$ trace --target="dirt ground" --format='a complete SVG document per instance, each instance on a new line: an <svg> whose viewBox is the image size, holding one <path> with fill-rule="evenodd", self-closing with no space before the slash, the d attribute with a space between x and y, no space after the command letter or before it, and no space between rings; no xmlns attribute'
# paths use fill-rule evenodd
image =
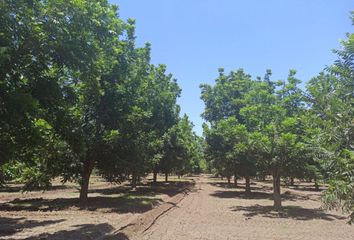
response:
<svg viewBox="0 0 354 240"><path fill-rule="evenodd" d="M89 200L86 206L80 205L78 201L79 192L76 185L72 184L61 185L60 182L54 182L53 189L44 192L40 191L24 193L19 192L19 186L12 186L0 190L0 239L79 239L102 239L108 234L128 224L131 220L158 205L166 201L180 191L187 183L188 179L179 179L170 177L171 182L167 183L163 183L163 177L159 178L159 183L152 186L151 183L146 181L133 192L128 184L114 185L107 183L96 177L92 177L90 181Z"/></svg>
<svg viewBox="0 0 354 240"><path fill-rule="evenodd" d="M241 180L237 189L227 185L226 181L206 176L193 177L196 183L193 190L177 205L154 221L154 224L141 235L135 234L130 240L160 240L190 240L199 239L203 240L250 239L289 239L294 240L317 239L354 240L354 226L347 225L348 218L339 212L321 210L320 193L313 190L312 185L302 183L290 188L282 187L284 209L280 214L272 210L272 204L271 183L252 181L252 194L247 197L244 193L244 184ZM137 217L142 219L149 213L152 208L161 206L187 185L188 179L171 178L172 182L168 184L160 183L154 186L147 182L135 191L131 191L127 185L111 185L103 182L98 178L93 178L91 182L89 203L85 206L80 205L77 200L78 192L75 185L63 185L55 184L51 191L20 194L14 186L0 191L0 239L102 239L109 234L127 226Z"/></svg>
<svg viewBox="0 0 354 240"><path fill-rule="evenodd" d="M141 237L136 239L171 240L208 240L239 240L251 239L258 240L271 239L312 240L316 239L327 240L354 240L354 226L347 225L348 218L337 212L321 211L320 193L312 190L308 184L303 184L295 188L282 188L284 211L279 214L272 210L271 183L253 183L252 187L253 193L249 196L244 195L244 186L242 182L239 188L229 188L227 184L219 179L201 177L197 182L197 190L191 193L176 207L157 220L155 224Z"/></svg>

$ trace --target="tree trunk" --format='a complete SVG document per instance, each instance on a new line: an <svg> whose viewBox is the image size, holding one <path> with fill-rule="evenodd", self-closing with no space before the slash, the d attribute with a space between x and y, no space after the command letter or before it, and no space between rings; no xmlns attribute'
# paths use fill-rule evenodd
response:
<svg viewBox="0 0 354 240"><path fill-rule="evenodd" d="M229 176L227 176L227 181L229 185L231 181L231 177Z"/></svg>
<svg viewBox="0 0 354 240"><path fill-rule="evenodd" d="M154 171L153 174L153 183L156 183L157 181L157 171Z"/></svg>
<svg viewBox="0 0 354 240"><path fill-rule="evenodd" d="M290 178L290 186L294 186L294 178Z"/></svg>
<svg viewBox="0 0 354 240"><path fill-rule="evenodd" d="M280 183L280 174L278 169L274 169L276 170L273 170L273 191L274 203L274 207L276 210L280 210L282 206L281 205L281 200Z"/></svg>
<svg viewBox="0 0 354 240"><path fill-rule="evenodd" d="M80 190L80 202L82 203L86 203L88 199L88 191L90 176L92 172L93 166L93 161L91 160L87 160L84 162L83 169Z"/></svg>
<svg viewBox="0 0 354 240"><path fill-rule="evenodd" d="M235 173L234 180L234 184L236 188L238 185L237 179L237 175Z"/></svg>
<svg viewBox="0 0 354 240"><path fill-rule="evenodd" d="M135 173L132 174L132 178L131 185L132 189L136 189L137 183L137 177Z"/></svg>
<svg viewBox="0 0 354 240"><path fill-rule="evenodd" d="M249 176L245 176L246 185L245 186L245 190L246 194L252 193L251 192L250 183L250 177Z"/></svg>
<svg viewBox="0 0 354 240"><path fill-rule="evenodd" d="M168 173L165 173L165 182L168 182Z"/></svg>
<svg viewBox="0 0 354 240"><path fill-rule="evenodd" d="M314 178L315 188L316 191L319 191L319 186L316 175Z"/></svg>

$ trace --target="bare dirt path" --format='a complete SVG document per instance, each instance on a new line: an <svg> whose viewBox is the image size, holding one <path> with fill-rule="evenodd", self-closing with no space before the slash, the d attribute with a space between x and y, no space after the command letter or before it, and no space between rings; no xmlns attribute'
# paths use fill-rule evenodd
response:
<svg viewBox="0 0 354 240"><path fill-rule="evenodd" d="M243 194L244 190L241 183L239 188L228 188L225 183L217 179L205 177L196 178L196 190L192 192L176 207L158 219L153 226L146 231L143 237L137 235L137 239L152 240L191 240L196 239L200 240L255 239L302 239L319 239L324 240L329 239L354 240L354 227L346 224L347 218L337 212L321 211L318 192L306 190L282 189L285 193L283 197L284 211L280 214L272 210L271 188L269 184L259 183L252 185L253 193L247 197Z"/></svg>

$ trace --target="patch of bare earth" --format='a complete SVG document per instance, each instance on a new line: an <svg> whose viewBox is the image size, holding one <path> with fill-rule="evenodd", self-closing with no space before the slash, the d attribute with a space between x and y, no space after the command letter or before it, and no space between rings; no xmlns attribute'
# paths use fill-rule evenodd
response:
<svg viewBox="0 0 354 240"><path fill-rule="evenodd" d="M135 191L131 191L129 185L110 185L97 178L92 179L88 203L84 206L80 205L77 200L78 192L75 185L64 185L54 184L53 190L44 192L19 193L16 186L0 191L0 239L128 239L132 240L143 239L179 240L208 239L212 240L235 239L288 239L292 240L319 239L333 239L350 240L354 239L354 227L346 224L348 220L346 216L338 212L321 210L320 192L314 191L312 184L298 183L296 187L282 188L283 209L280 213L273 211L271 182L253 182L251 195L244 195L244 185L242 181L237 188L230 186L224 181L206 176L194 177L196 183L190 192L180 192L191 184L174 178L169 184L161 183L154 185L146 182Z"/></svg>
<svg viewBox="0 0 354 240"><path fill-rule="evenodd" d="M72 184L61 185L58 181L53 184L53 189L44 192L40 191L24 193L19 192L18 186L11 186L0 191L0 239L102 239L106 236L111 234L130 223L139 216L147 212L157 206L162 204L185 188L189 183L189 179L181 179L171 178L172 181L168 183L163 183L161 178L159 183L153 185L150 181L146 181L133 192L127 184L115 185L110 184L103 181L99 178L93 177L90 183L89 199L88 203L84 205L80 204L77 198L79 193L76 185Z"/></svg>
<svg viewBox="0 0 354 240"><path fill-rule="evenodd" d="M159 218L142 236L138 235L130 239L173 240L189 240L198 239L202 240L251 239L272 239L311 240L316 239L327 240L347 240L354 240L354 227L347 224L348 218L339 212L321 210L320 193L313 190L309 184L302 184L297 187L288 188L282 187L282 196L284 209L280 213L273 211L272 203L271 183L253 182L252 187L252 194L247 197L244 193L244 185L242 181L238 188L229 187L223 180L206 177L202 177L197 182L195 191L191 193L175 207Z"/></svg>

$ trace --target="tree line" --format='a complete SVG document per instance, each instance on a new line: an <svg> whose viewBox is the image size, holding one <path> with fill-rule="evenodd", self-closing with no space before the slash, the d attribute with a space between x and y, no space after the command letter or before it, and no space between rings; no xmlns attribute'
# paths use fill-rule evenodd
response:
<svg viewBox="0 0 354 240"><path fill-rule="evenodd" d="M272 70L267 70L263 78L259 77L254 79L242 69L225 73L224 69L219 68L219 76L215 81L215 85L201 84L201 98L205 104L205 110L202 116L208 122L204 124L205 150L205 156L211 169L216 173L227 178L230 183L232 175L237 186L237 178L245 178L245 193L251 193L250 178L264 179L271 174L273 181L274 208L281 209L281 199L280 182L282 178L292 185L295 178L313 180L317 189L319 181L326 183L328 187L323 196L324 204L330 208L340 208L351 213L351 221L354 221L354 34L347 34L347 39L342 42L342 48L334 51L338 57L336 61L306 83L304 88L300 87L301 82L296 76L296 70L290 70L286 80L271 81ZM354 12L351 16L354 25Z"/></svg>
<svg viewBox="0 0 354 240"><path fill-rule="evenodd" d="M180 117L180 108L176 102L181 93L181 89L171 74L167 73L165 65L154 65L150 63L151 46L147 43L144 47L137 47L135 41L135 22L131 19L124 21L118 17L117 6L111 5L105 0L80 0L76 1L54 0L45 1L7 0L0 3L0 182L16 181L24 184L24 190L49 187L53 178L60 177L63 182L72 181L80 183L80 200L87 201L90 174L94 171L108 181L113 182L131 181L132 187L136 186L140 178L154 172L155 182L157 173L163 173L167 176L172 172L180 175L191 172L198 172L201 155L200 139L193 131L193 125L186 115Z"/></svg>
<svg viewBox="0 0 354 240"><path fill-rule="evenodd" d="M214 85L201 84L201 98L205 104L205 110L202 115L205 120L203 138L193 133L193 125L186 115L180 117L180 108L176 102L182 91L173 76L167 72L165 65L155 65L150 62L151 45L147 43L142 47L136 47L135 22L131 19L124 21L118 16L118 7L110 4L105 0L79 0L75 1L53 0L6 0L0 2L0 185L13 180L24 184L24 190L50 187L52 178L61 177L63 182L72 181L80 183L80 198L84 203L87 199L89 180L93 171L110 182L130 181L134 188L142 178L152 172L154 182L158 173L164 173L167 182L169 172L181 175L188 173L197 173L204 169L206 159L209 170L227 178L230 183L232 175L236 185L239 178L245 178L245 193L251 193L250 182L252 178L264 179L271 174L273 179L274 207L281 208L280 179L293 183L294 178L314 180L317 188L319 182L326 183L328 187L323 197L325 204L331 208L340 208L351 213L352 222L354 217L354 34L349 34L339 50L334 51L338 57L336 61L306 83L306 87L302 88L294 70L290 70L286 81L272 81L272 70L267 70L264 77L253 78L242 69L226 73L221 67Z"/></svg>

